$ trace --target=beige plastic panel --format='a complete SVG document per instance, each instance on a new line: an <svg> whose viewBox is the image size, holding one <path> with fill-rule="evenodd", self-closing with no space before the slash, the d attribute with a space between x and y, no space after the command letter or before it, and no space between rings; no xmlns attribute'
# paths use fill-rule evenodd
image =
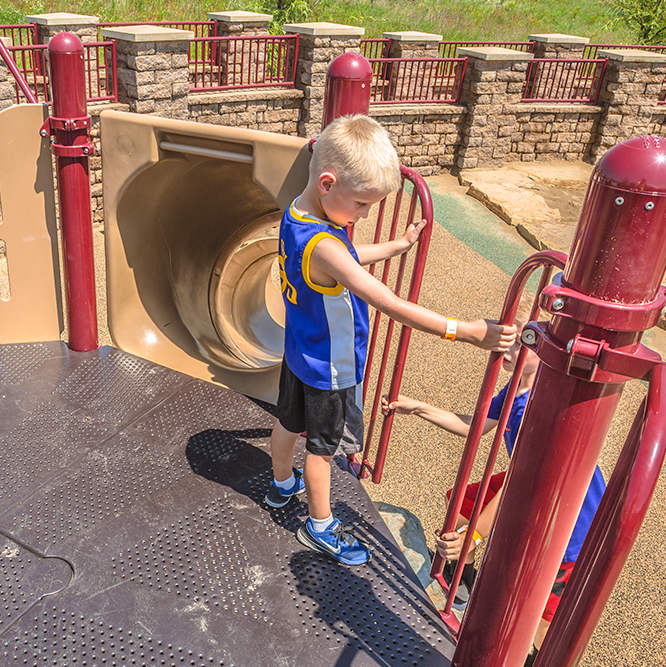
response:
<svg viewBox="0 0 666 667"><path fill-rule="evenodd" d="M276 263L278 225L282 211L305 187L310 156L306 140L289 136L109 111L101 115L109 328L116 347L204 380L215 382L264 400L275 402L283 344L283 310Z"/></svg>
<svg viewBox="0 0 666 667"><path fill-rule="evenodd" d="M62 318L52 164L49 140L41 137L39 131L48 114L48 106L21 104L0 112L0 344L59 340L62 327Z"/></svg>

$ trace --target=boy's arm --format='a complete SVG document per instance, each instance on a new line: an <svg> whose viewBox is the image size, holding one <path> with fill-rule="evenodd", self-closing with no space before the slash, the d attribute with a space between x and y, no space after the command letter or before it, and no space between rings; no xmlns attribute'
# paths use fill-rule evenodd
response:
<svg viewBox="0 0 666 667"><path fill-rule="evenodd" d="M383 313L405 325L442 337L446 334L447 318L423 307L399 298L385 285L365 271L354 259L342 243L332 238L324 238L316 244L310 260L309 275L313 283L325 286L332 281L338 282L362 299ZM458 321L456 339L485 349L504 351L512 345L516 337L516 327L502 325L486 320L479 320L472 322Z"/></svg>
<svg viewBox="0 0 666 667"><path fill-rule="evenodd" d="M381 243L364 244L354 245L356 251L359 259L359 263L363 266L375 263L402 254L410 249L418 239L419 236L426 224L426 220L424 219L419 222L410 224L406 232L402 238L387 242Z"/></svg>
<svg viewBox="0 0 666 667"><path fill-rule="evenodd" d="M455 435L466 437L469 432L472 419L470 415L457 414L399 394L397 399L390 404L386 395L382 397L382 412L386 415L393 411L399 414L416 415L433 424ZM497 426L498 420L486 419L483 429L483 435Z"/></svg>

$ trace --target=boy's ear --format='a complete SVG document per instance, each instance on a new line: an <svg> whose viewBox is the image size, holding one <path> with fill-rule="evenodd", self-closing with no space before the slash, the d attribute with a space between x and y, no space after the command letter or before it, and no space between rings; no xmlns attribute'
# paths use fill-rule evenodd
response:
<svg viewBox="0 0 666 667"><path fill-rule="evenodd" d="M324 195L328 193L333 185L338 181L337 177L335 173L328 171L330 172L323 172L319 175L317 183L320 195Z"/></svg>

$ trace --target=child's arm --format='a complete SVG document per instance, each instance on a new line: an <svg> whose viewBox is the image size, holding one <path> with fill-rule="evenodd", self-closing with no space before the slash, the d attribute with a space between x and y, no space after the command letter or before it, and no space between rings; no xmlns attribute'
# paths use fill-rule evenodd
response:
<svg viewBox="0 0 666 667"><path fill-rule="evenodd" d="M470 415L457 414L408 397L401 395L394 401L389 403L388 396L384 395L382 399L382 412L386 415L393 411L399 414L416 415L433 424L455 435L466 437L469 432L472 419ZM483 428L483 435L497 426L498 420L487 418Z"/></svg>
<svg viewBox="0 0 666 667"><path fill-rule="evenodd" d="M402 254L410 249L418 239L419 236L426 224L426 220L424 219L419 222L410 224L405 234L399 239L382 243L360 244L354 246L359 259L359 263L363 266L375 263Z"/></svg>
<svg viewBox="0 0 666 667"><path fill-rule="evenodd" d="M447 318L416 304L404 300L395 295L388 287L372 276L359 265L342 243L332 238L323 238L314 248L309 265L309 278L313 283L324 286L333 286L337 283L341 284L373 307L405 325L442 337L446 334ZM478 320L473 322L458 321L456 339L486 349L501 351L508 349L516 339L516 327L502 325L486 320Z"/></svg>

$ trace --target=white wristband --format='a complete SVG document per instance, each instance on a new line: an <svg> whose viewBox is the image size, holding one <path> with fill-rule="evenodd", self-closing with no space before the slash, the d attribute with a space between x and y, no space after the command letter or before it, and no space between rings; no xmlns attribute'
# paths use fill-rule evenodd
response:
<svg viewBox="0 0 666 667"><path fill-rule="evenodd" d="M456 339L457 329L457 320L453 318L447 318L447 322L446 331L444 338L446 340L452 340L452 341Z"/></svg>

